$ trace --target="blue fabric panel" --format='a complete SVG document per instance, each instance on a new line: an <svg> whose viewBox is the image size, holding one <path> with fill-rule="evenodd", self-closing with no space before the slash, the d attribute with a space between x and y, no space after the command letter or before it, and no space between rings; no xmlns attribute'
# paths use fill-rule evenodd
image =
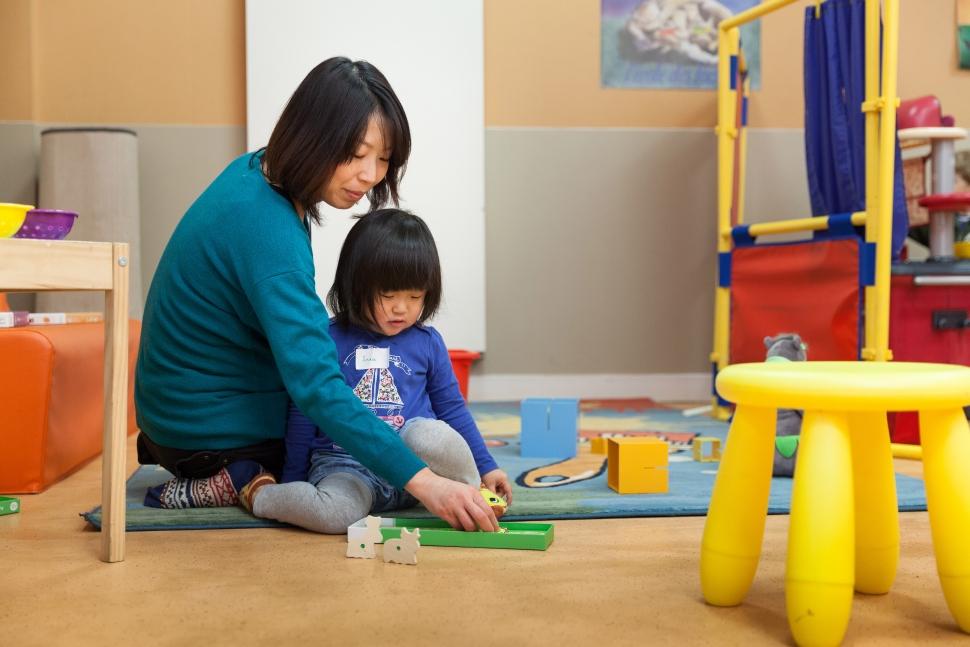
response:
<svg viewBox="0 0 970 647"><path fill-rule="evenodd" d="M741 125L746 126L748 122L748 97L746 96L742 98L742 106Z"/></svg>
<svg viewBox="0 0 970 647"><path fill-rule="evenodd" d="M733 90L737 89L738 71L738 58L735 54L730 57L730 89Z"/></svg>
<svg viewBox="0 0 970 647"><path fill-rule="evenodd" d="M865 211L865 115L860 108L865 96L865 0L829 0L821 6L821 17L815 18L815 6L806 7L804 71L806 165L808 173L809 193L813 215ZM892 246L894 256L898 255L907 234L908 219L904 195L901 160L897 141L894 187L893 239Z"/></svg>
<svg viewBox="0 0 970 647"><path fill-rule="evenodd" d="M718 287L730 287L731 283L731 252L723 252L718 254Z"/></svg>

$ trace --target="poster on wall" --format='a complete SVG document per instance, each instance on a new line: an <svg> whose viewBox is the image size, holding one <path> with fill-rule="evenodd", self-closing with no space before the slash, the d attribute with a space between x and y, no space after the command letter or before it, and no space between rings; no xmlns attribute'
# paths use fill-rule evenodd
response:
<svg viewBox="0 0 970 647"><path fill-rule="evenodd" d="M970 0L957 0L957 39L959 66L962 69L970 69Z"/></svg>
<svg viewBox="0 0 970 647"><path fill-rule="evenodd" d="M601 83L603 87L626 88L659 88L714 89L717 83L717 26L721 20L757 5L760 0L601 0ZM760 89L760 20L741 27L741 40L752 89Z"/></svg>

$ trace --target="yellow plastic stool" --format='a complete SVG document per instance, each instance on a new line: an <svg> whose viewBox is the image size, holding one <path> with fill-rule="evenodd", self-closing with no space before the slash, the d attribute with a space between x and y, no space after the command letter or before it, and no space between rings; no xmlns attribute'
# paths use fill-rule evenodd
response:
<svg viewBox="0 0 970 647"><path fill-rule="evenodd" d="M919 411L926 495L938 571L948 608L962 630L970 634L970 521L970 430L962 407L970 402L970 368L952 365L892 362L788 362L731 365L717 377L717 393L737 406L715 484L704 531L701 559L701 581L704 598L713 606L740 605L751 586L760 555L770 485L777 408L804 409L804 414L792 498L785 585L787 614L793 637L798 645L835 645L841 642L849 622L853 589L865 593L887 593L895 577L899 550L899 530L894 474L886 411Z"/></svg>

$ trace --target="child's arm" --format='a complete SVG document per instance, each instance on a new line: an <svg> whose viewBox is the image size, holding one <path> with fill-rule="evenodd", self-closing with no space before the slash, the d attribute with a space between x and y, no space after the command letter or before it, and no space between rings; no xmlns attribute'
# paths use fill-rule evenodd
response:
<svg viewBox="0 0 970 647"><path fill-rule="evenodd" d="M285 436L285 459L282 473L281 482L305 481L307 477L313 440L317 434L317 426L299 410L297 406L291 401L288 408L287 425Z"/></svg>
<svg viewBox="0 0 970 647"><path fill-rule="evenodd" d="M497 464L486 448L484 441L460 391L444 341L437 331L429 327L431 335L427 390L431 404L437 418L447 423L463 437L470 448L480 475L484 475L498 468Z"/></svg>

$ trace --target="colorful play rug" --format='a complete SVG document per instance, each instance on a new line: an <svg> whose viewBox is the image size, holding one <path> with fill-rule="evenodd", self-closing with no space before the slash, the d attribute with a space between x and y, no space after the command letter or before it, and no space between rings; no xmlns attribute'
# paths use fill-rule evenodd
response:
<svg viewBox="0 0 970 647"><path fill-rule="evenodd" d="M512 521L525 520L660 516L700 516L706 514L718 463L694 462L690 449L694 436L716 437L725 442L728 425L703 415L685 417L681 409L656 403L649 399L585 400L581 402L579 453L570 460L524 459L519 456L519 402L471 404L470 408L496 460L515 482L514 502L504 520ZM606 455L590 453L590 439L599 436L655 436L666 440L670 445L669 492L664 494L617 494L606 485ZM140 466L127 483L127 530L146 530L265 527L282 525L255 518L239 508L222 508L187 510L162 510L144 507L142 503L146 489L170 478L168 472L155 466ZM897 474L897 491L900 511L926 510L924 486L921 480ZM777 478L772 481L769 502L769 514L788 513L792 480ZM419 517L428 515L422 507L394 512L394 517ZM100 507L82 515L96 527L100 527Z"/></svg>

